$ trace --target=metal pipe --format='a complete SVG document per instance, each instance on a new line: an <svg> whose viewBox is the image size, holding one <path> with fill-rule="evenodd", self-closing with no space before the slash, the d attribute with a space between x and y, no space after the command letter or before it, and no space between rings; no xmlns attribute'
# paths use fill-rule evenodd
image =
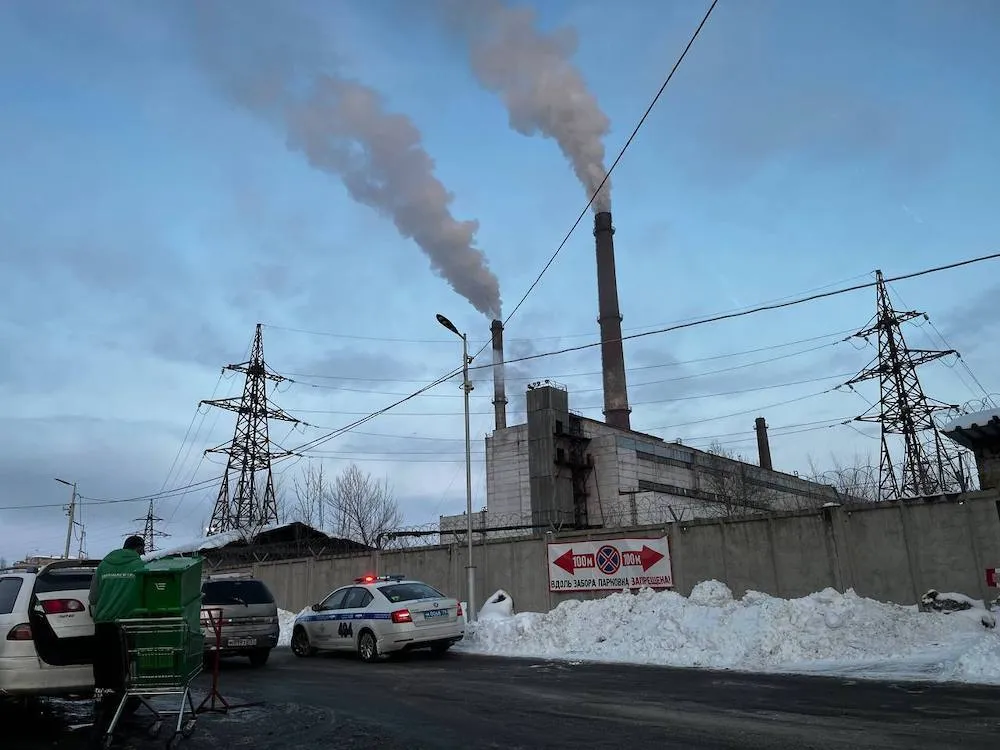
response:
<svg viewBox="0 0 1000 750"><path fill-rule="evenodd" d="M759 460L759 464L761 468L769 470L773 469L766 422L764 417L757 417L755 421L755 429L758 448Z"/></svg>
<svg viewBox="0 0 1000 750"><path fill-rule="evenodd" d="M463 345L463 379L465 438L466 468L467 556L467 606L469 622L474 622L476 613L475 594L475 568L473 562L472 480L471 469L470 396L473 386L469 379L469 368L468 344L466 334L461 334Z"/></svg>
<svg viewBox="0 0 1000 750"><path fill-rule="evenodd" d="M493 320L491 324L491 334L493 358L494 399L493 403L495 411L495 429L506 429L506 406L508 402L505 393L505 380L503 342L503 324L501 320Z"/></svg>
<svg viewBox="0 0 1000 750"><path fill-rule="evenodd" d="M71 487L71 499L68 508L68 523L64 553L64 558L69 559L72 538L72 534L75 521L75 510L76 488L77 486L75 482L71 483L65 480L55 478L56 481Z"/></svg>
<svg viewBox="0 0 1000 750"><path fill-rule="evenodd" d="M626 374L623 351L621 321L616 276L613 236L614 232L611 213L604 211L596 214L594 220L594 231L596 250L599 310L604 398L604 415L608 425L625 430L630 430L630 408L628 403Z"/></svg>

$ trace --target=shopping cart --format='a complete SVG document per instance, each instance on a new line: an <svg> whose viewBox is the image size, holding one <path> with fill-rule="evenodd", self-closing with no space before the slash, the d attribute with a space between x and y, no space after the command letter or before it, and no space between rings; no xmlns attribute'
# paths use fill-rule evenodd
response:
<svg viewBox="0 0 1000 750"><path fill-rule="evenodd" d="M167 742L167 747L172 748L193 731L197 719L189 683L202 671L204 636L199 630L194 630L185 618L159 617L121 620L117 622L122 631L127 667L125 690L111 721L102 738L104 748L111 747L115 730L129 702L138 700L155 718L149 729L151 736L157 736L165 718L176 717L174 730ZM162 710L154 707L147 699L169 697L178 696L178 710Z"/></svg>

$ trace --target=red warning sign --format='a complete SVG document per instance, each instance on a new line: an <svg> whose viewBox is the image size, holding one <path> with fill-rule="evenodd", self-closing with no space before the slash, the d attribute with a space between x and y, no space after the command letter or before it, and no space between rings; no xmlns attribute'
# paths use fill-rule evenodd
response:
<svg viewBox="0 0 1000 750"><path fill-rule="evenodd" d="M629 538L567 543L553 543L548 545L550 591L585 591L630 589L647 587L654 588L672 588L672 576L667 537L652 539L637 539Z"/></svg>

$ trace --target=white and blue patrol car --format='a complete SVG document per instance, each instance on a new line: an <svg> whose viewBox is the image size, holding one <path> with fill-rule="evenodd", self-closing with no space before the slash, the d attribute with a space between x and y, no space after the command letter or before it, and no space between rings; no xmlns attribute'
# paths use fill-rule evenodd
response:
<svg viewBox="0 0 1000 750"><path fill-rule="evenodd" d="M425 583L396 575L366 576L355 580L354 584L338 588L323 600L300 613L295 619L291 641L292 652L299 657L311 656L320 651L355 650L364 662L376 661L383 654L426 648L437 654L442 654L465 636L465 622L461 604Z"/></svg>

